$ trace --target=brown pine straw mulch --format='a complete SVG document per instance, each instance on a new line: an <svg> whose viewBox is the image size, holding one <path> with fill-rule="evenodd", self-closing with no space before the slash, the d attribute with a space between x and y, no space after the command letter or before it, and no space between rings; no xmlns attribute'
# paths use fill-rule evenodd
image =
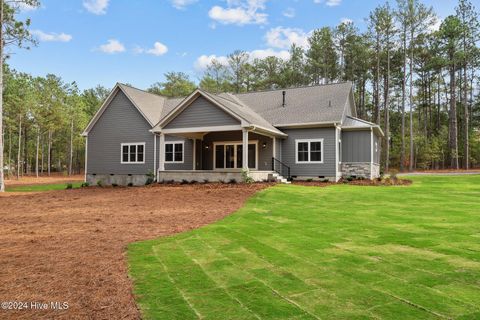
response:
<svg viewBox="0 0 480 320"><path fill-rule="evenodd" d="M49 302L68 302L70 308L61 311L49 310L30 310L16 311L0 309L0 319L136 319L141 318L132 293L132 284L128 276L126 256L126 246L131 242L159 237L197 228L221 219L240 208L248 197L271 184L211 184L207 185L155 185L147 187L121 188L102 188L92 187L79 189L38 193L13 193L0 194L0 301Z"/></svg>

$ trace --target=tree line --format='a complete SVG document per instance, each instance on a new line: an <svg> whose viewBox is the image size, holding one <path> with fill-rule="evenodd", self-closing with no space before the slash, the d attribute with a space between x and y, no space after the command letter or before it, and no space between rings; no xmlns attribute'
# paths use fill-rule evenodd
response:
<svg viewBox="0 0 480 320"><path fill-rule="evenodd" d="M479 14L469 0L459 0L454 12L443 20L437 29L432 28L436 23L435 11L418 0L396 0L394 7L388 3L378 6L366 18L367 28L362 33L353 22L346 21L333 28L325 27L311 31L306 48L292 44L288 60L272 56L261 59L252 59L246 51L237 50L221 61L213 59L199 79L198 85L182 72L165 73L165 81L153 84L148 91L171 97L186 96L198 86L210 92L243 92L349 81L353 83L355 101L360 118L379 124L385 132L382 151L382 165L386 171L393 167L408 170L420 169L467 168L480 165L480 85L479 78L480 52L478 44L480 38ZM0 122L0 169L0 190L2 185L2 173L17 177L23 174L48 174L54 170L71 174L82 171L84 164L84 141L80 134L107 96L110 90L101 86L81 91L75 83L66 83L59 77L51 74L44 77L36 77L9 68L4 47L23 47L37 44L28 31L30 21L16 21L17 4L40 5L36 0L1 1L1 42L0 53L3 60L0 85L0 113L3 117Z"/></svg>

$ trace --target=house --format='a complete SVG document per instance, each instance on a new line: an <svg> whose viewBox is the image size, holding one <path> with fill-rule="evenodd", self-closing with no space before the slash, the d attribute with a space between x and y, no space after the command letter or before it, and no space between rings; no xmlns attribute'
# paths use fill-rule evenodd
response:
<svg viewBox="0 0 480 320"><path fill-rule="evenodd" d="M99 179L105 184L144 184L148 175L159 181L181 180L210 181L241 181L243 171L256 181L271 179L282 181L289 179L326 179L337 182L342 176L356 176L371 179L379 176L380 142L383 133L378 125L357 118L351 82L235 94L228 93L214 94L198 89L185 98L168 98L137 89L123 84L117 84L83 133L86 139L86 181L95 184Z"/></svg>

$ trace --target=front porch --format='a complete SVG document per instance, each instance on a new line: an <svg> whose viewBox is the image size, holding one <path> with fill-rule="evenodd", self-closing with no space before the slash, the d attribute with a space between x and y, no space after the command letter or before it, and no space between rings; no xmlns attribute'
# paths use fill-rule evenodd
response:
<svg viewBox="0 0 480 320"><path fill-rule="evenodd" d="M243 178L242 173L237 171L205 170L171 170L167 171L162 171L158 173L158 182L165 182L171 181L176 182L185 182L183 181L192 182L220 182L224 183L239 182L243 182ZM255 182L270 181L275 181L277 176L275 172L271 171L250 171L249 175Z"/></svg>

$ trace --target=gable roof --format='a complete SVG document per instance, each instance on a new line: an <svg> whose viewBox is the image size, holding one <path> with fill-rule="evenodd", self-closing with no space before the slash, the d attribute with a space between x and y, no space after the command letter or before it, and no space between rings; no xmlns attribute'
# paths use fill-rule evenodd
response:
<svg viewBox="0 0 480 320"><path fill-rule="evenodd" d="M236 94L235 96L245 104L252 108L258 114L274 126L280 127L289 126L305 123L341 123L343 119L344 111L349 104L350 95L352 91L352 86L351 82L341 83L275 90ZM285 106L282 105L283 101L283 91L285 91Z"/></svg>
<svg viewBox="0 0 480 320"><path fill-rule="evenodd" d="M345 120L350 122L348 114L356 116L355 107L352 103L353 98L352 83L347 82L333 84L321 85L235 94L228 93L214 94L197 88L189 97L173 98L168 98L123 84L117 83L108 97L84 131L83 136L88 134L118 91L122 91L151 126L158 129L167 123L199 96L203 96L209 101L241 121L243 127L253 126L272 134L286 135L275 127L290 127L299 125L340 124ZM285 105L283 105L283 92L285 92ZM350 112L346 113L346 108L353 108Z"/></svg>
<svg viewBox="0 0 480 320"><path fill-rule="evenodd" d="M379 135L384 136L384 134L379 125L376 124L368 121L353 117L349 116L346 116L342 126L342 130L356 130L369 129L371 128L379 133Z"/></svg>

